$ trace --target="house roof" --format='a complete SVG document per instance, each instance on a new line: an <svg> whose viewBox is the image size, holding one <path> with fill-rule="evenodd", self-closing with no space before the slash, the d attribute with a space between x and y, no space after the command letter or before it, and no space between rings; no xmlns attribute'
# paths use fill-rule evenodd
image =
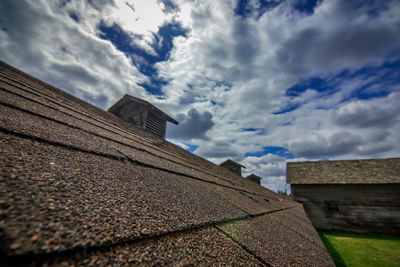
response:
<svg viewBox="0 0 400 267"><path fill-rule="evenodd" d="M293 162L287 163L287 183L290 184L377 184L400 183L400 158L389 158L385 159L374 159L352 160L322 161L298 162Z"/></svg>
<svg viewBox="0 0 400 267"><path fill-rule="evenodd" d="M242 168L246 168L246 167L230 159L227 160L219 164L221 166L223 166L228 164L228 165L230 164L238 166Z"/></svg>
<svg viewBox="0 0 400 267"><path fill-rule="evenodd" d="M178 121L177 121L150 103L145 100L126 94L114 104L107 110L113 113L113 110L117 110L123 106L131 105L135 105L139 104L145 106L149 109L151 110L160 117L167 121L172 122L170 123L178 124Z"/></svg>
<svg viewBox="0 0 400 267"><path fill-rule="evenodd" d="M45 264L54 265L65 264L88 265L167 264L240 265L275 265L334 266L332 261L300 204L277 194L250 181L239 177L227 170L159 138L155 137L109 113L87 103L5 64L0 61L0 170L0 201L1 213L0 236L1 243L0 262L6 265Z"/></svg>

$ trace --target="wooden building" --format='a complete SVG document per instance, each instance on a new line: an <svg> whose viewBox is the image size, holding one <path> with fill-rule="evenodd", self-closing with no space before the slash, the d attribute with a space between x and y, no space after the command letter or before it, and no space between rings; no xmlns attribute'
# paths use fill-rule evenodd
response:
<svg viewBox="0 0 400 267"><path fill-rule="evenodd" d="M142 99L137 98L129 95L125 95L107 110L123 120L131 123L138 127L143 129L152 134L158 137L165 138L166 128L166 122L168 121L175 124L178 124L178 122L156 107L148 102Z"/></svg>
<svg viewBox="0 0 400 267"><path fill-rule="evenodd" d="M259 184L261 184L261 182L262 178L254 174L252 174L248 176L245 178L255 182Z"/></svg>
<svg viewBox="0 0 400 267"><path fill-rule="evenodd" d="M220 164L220 166L221 166L228 169L233 172L241 176L242 175L241 170L241 168L245 168L244 166L232 160L228 159Z"/></svg>
<svg viewBox="0 0 400 267"><path fill-rule="evenodd" d="M291 187L295 200L301 202L315 227L321 229L331 229L358 232L370 232L396 234L400 234L400 158L390 158L386 159L349 160L333 161L303 162L287 163L287 182Z"/></svg>

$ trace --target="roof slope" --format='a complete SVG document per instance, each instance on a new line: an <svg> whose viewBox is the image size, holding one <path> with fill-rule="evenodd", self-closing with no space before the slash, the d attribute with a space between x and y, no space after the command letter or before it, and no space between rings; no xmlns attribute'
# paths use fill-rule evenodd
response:
<svg viewBox="0 0 400 267"><path fill-rule="evenodd" d="M400 158L388 158L386 159L374 159L352 160L323 161L305 162L291 162L287 164L287 183L292 184L366 184L377 184L400 183Z"/></svg>
<svg viewBox="0 0 400 267"><path fill-rule="evenodd" d="M285 198L208 161L192 154L162 139L156 138L108 113L9 66L0 61L0 167L1 171L0 184L0 233L1 245L0 262L7 265L45 264L56 265L63 263L107 265L146 264L207 264L286 265L327 266L334 265L300 204Z"/></svg>

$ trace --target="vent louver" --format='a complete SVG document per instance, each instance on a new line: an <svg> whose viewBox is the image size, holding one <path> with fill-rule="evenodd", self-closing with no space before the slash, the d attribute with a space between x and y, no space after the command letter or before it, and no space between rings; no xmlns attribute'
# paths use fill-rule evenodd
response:
<svg viewBox="0 0 400 267"><path fill-rule="evenodd" d="M154 114L153 113L149 113L147 116L146 120L145 129L150 132L159 137L164 138L166 129L166 122Z"/></svg>
<svg viewBox="0 0 400 267"><path fill-rule="evenodd" d="M114 114L123 120L133 124L134 125L141 128L154 135L161 138L165 138L167 120L172 123L178 124L178 122L153 105L146 101L129 95L125 95L107 110Z"/></svg>

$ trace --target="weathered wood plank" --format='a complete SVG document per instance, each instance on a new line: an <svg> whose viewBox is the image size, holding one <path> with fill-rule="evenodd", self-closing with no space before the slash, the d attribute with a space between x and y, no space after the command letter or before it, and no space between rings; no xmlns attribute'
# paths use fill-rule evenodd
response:
<svg viewBox="0 0 400 267"><path fill-rule="evenodd" d="M339 184L335 185L302 185L292 185L292 189L296 200L302 203L310 219L316 228L325 229L331 229L360 232L374 232L381 233L400 234L400 184L386 184L364 185L360 184L354 185L343 185Z"/></svg>

